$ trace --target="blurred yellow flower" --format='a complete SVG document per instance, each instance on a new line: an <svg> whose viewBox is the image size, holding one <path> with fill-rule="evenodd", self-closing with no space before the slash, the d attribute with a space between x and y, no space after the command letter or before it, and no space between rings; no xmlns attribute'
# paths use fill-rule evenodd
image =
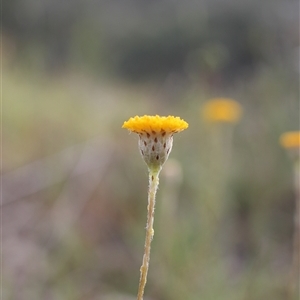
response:
<svg viewBox="0 0 300 300"><path fill-rule="evenodd" d="M242 113L242 109L241 105L237 102L231 99L225 98L214 98L205 103L205 104L202 111L204 119L209 122L222 122L235 123L239 121L241 117Z"/></svg>
<svg viewBox="0 0 300 300"><path fill-rule="evenodd" d="M280 143L282 146L282 147L290 149L291 148L300 148L300 131L290 131L292 132L287 132L281 135L280 139Z"/></svg>
<svg viewBox="0 0 300 300"><path fill-rule="evenodd" d="M170 116L167 117L163 116L150 116L146 115L141 117L137 116L131 118L127 121L125 121L122 127L127 129L138 134L139 136L139 148L142 156L144 160L150 169L160 170L160 169L167 159L172 148L173 142L173 134L181 131L188 128L188 123L178 117Z"/></svg>

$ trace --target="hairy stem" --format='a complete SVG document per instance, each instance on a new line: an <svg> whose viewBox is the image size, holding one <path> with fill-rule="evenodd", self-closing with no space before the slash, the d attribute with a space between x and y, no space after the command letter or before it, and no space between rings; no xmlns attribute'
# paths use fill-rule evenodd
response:
<svg viewBox="0 0 300 300"><path fill-rule="evenodd" d="M153 171L149 168L149 185L148 196L147 217L146 234L143 259L142 265L140 269L140 278L138 291L137 300L143 300L144 289L146 284L150 258L150 253L151 243L154 233L153 227L154 215L155 201L156 193L159 182L159 171Z"/></svg>
<svg viewBox="0 0 300 300"><path fill-rule="evenodd" d="M296 197L295 202L295 206L294 227L293 244L292 263L290 275L290 300L295 298L299 288L299 276L300 260L299 256L300 248L300 182L300 161L296 161L294 166L295 192Z"/></svg>

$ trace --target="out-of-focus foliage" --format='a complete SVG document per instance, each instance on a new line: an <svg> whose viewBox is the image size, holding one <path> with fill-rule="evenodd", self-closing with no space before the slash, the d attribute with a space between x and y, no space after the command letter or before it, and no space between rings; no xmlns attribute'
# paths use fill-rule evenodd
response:
<svg viewBox="0 0 300 300"><path fill-rule="evenodd" d="M299 130L299 76L297 57L299 22L297 1L127 1L96 1L4 0L3 4L2 69L3 78L2 213L3 297L12 300L99 300L135 299L143 250L146 219L148 173L138 151L137 137L120 128L124 121L135 115L154 114L179 116L189 123L189 128L175 138L170 163L161 174L154 225L155 230L145 299L166 300L196 299L231 300L287 299L292 248L293 218L295 206L292 157L279 144L279 137L286 131ZM207 100L216 97L232 98L243 107L243 116L237 124L207 124L200 115Z"/></svg>
<svg viewBox="0 0 300 300"><path fill-rule="evenodd" d="M75 64L84 65L97 72L112 72L131 79L164 78L169 72L179 72L187 75L191 73L216 73L225 78L227 84L233 80L252 73L262 65L271 65L281 60L290 65L296 56L294 50L298 43L298 1L247 1L189 1L185 2L166 0L162 2L118 1L63 1L5 0L3 4L4 14L3 25L8 35L15 39L18 51L33 63L42 64L50 70ZM35 55L28 53L34 44L35 46Z"/></svg>

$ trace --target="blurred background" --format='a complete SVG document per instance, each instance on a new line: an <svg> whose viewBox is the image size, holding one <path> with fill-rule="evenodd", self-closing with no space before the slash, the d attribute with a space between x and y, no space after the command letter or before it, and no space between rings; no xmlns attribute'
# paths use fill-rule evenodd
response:
<svg viewBox="0 0 300 300"><path fill-rule="evenodd" d="M109 1L57 0L2 0L2 85L3 111L2 213L3 300L130 300L136 297L145 236L148 176L147 168L140 156L137 145L138 137L121 128L124 121L136 115L153 114L180 116L190 124L188 130L175 135L173 151L161 174L157 199L150 267L144 300L241 300L286 300L292 256L293 219L295 207L295 194L293 182L293 163L286 150L280 147L278 140L282 132L299 129L299 2L295 0L245 0L161 1L113 0ZM207 124L201 112L206 101L216 97L232 98L243 107L243 115L238 123Z"/></svg>

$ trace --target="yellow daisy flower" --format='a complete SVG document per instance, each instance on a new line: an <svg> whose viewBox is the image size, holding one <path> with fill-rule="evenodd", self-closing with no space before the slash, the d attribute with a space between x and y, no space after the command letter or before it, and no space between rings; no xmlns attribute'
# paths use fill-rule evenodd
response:
<svg viewBox="0 0 300 300"><path fill-rule="evenodd" d="M159 174L172 149L173 141L173 134L188 128L188 123L178 117L170 116L148 116L146 115L141 117L137 116L131 118L123 124L122 128L125 128L139 135L139 148L142 156L148 167L149 173L149 182L148 197L146 234L143 259L141 268L140 269L140 277L137 300L143 300L144 289L146 284L150 258L150 247L154 232L153 227L156 192L159 184Z"/></svg>
<svg viewBox="0 0 300 300"><path fill-rule="evenodd" d="M241 105L237 102L231 99L225 98L215 98L210 100L204 105L203 110L204 111L202 111L204 119L209 122L219 122L236 123L240 120L242 113L242 109Z"/></svg>
<svg viewBox="0 0 300 300"><path fill-rule="evenodd" d="M188 123L178 117L170 116L167 117L163 116L162 117L157 115L153 116L144 115L143 117L136 116L133 118L131 118L127 121L125 121L122 127L139 134L147 133L149 134L153 134L161 132L162 133L175 133L183 130L188 128Z"/></svg>
<svg viewBox="0 0 300 300"><path fill-rule="evenodd" d="M172 148L173 142L173 134L181 131L188 128L188 123L178 117L170 116L150 116L146 115L141 117L137 116L131 118L127 121L125 121L122 127L138 134L139 136L139 148L142 156L149 168L160 169L167 159Z"/></svg>
<svg viewBox="0 0 300 300"><path fill-rule="evenodd" d="M287 132L281 135L280 139L280 143L282 146L283 147L288 149L293 148L300 148L300 131L290 131L292 132Z"/></svg>

